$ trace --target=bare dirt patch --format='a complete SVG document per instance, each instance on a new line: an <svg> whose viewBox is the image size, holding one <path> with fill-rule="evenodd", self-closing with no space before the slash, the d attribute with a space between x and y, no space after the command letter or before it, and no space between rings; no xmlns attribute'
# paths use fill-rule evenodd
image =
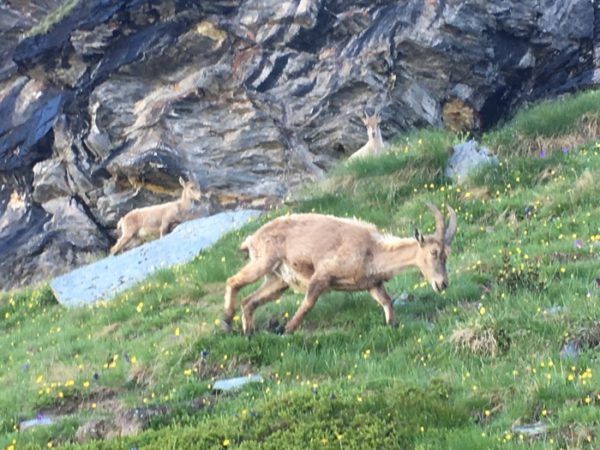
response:
<svg viewBox="0 0 600 450"><path fill-rule="evenodd" d="M102 338L113 334L120 328L120 324L118 323L114 323L105 326L100 330L93 335L97 338Z"/></svg>
<svg viewBox="0 0 600 450"><path fill-rule="evenodd" d="M492 327L477 326L466 327L460 328L455 330L450 337L450 342L459 350L465 350L478 355L495 357L499 354L506 353L510 346L510 338L507 332L503 329L496 329Z"/></svg>
<svg viewBox="0 0 600 450"><path fill-rule="evenodd" d="M521 135L517 137L517 147L523 155L535 155L542 151L559 151L562 149L572 149L585 144L597 138L600 133L600 117L595 114L584 114L578 121L574 130L570 133L557 136L542 136L530 137Z"/></svg>
<svg viewBox="0 0 600 450"><path fill-rule="evenodd" d="M39 413L52 417L60 417L72 414L82 410L103 409L110 410L114 410L116 406L121 406L117 396L118 392L114 389L103 387L99 387L91 391L85 398L81 393L77 392L62 398L56 398L54 404L40 409Z"/></svg>
<svg viewBox="0 0 600 450"><path fill-rule="evenodd" d="M208 358L202 356L193 364L192 368L198 378L203 380L216 378L233 374L237 376L242 376L249 375L256 372L253 368L249 360L240 356L233 356L226 361L212 361Z"/></svg>
<svg viewBox="0 0 600 450"><path fill-rule="evenodd" d="M93 419L81 425L76 432L75 438L79 443L94 439L102 440L117 437L132 436L137 434L146 429L153 418L166 415L170 411L168 407L160 405L154 406L142 407L125 410L117 410L115 416L111 418L107 418Z"/></svg>

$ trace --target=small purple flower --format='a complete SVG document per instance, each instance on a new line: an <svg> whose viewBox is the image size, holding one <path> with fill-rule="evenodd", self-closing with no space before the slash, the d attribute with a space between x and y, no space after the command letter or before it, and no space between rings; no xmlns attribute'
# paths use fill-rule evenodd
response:
<svg viewBox="0 0 600 450"><path fill-rule="evenodd" d="M599 288L600 288L600 277L598 277L595 279L596 287Z"/></svg>
<svg viewBox="0 0 600 450"><path fill-rule="evenodd" d="M21 364L23 365L21 366L23 370L28 370L30 366L29 363L23 363L25 364Z"/></svg>
<svg viewBox="0 0 600 450"><path fill-rule="evenodd" d="M545 158L547 153L545 149L542 149L539 153L539 157L541 158Z"/></svg>
<svg viewBox="0 0 600 450"><path fill-rule="evenodd" d="M204 360L207 357L209 353L208 350L202 350L201 352L201 356Z"/></svg>
<svg viewBox="0 0 600 450"><path fill-rule="evenodd" d="M579 239L576 239L574 242L575 249L576 248L581 248L583 246L583 242Z"/></svg>
<svg viewBox="0 0 600 450"><path fill-rule="evenodd" d="M569 153L569 149L566 147L562 147L561 150L564 155L568 155Z"/></svg>

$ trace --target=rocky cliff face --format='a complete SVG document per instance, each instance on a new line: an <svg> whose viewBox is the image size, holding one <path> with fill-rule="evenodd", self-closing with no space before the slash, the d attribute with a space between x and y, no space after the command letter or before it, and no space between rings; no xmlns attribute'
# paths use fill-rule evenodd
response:
<svg viewBox="0 0 600 450"><path fill-rule="evenodd" d="M7 0L0 5L0 285L4 290L59 273L104 253L113 239L111 231L119 216L134 207L165 201L177 195L178 176L192 176L222 204L284 196L291 185L322 174L332 163L359 148L367 139L359 116L365 108L381 112L383 135L387 139L411 127L425 126L478 129L491 126L521 103L589 86L597 82L597 53L600 6L588 0L343 0L221 0L198 2L186 0Z"/></svg>

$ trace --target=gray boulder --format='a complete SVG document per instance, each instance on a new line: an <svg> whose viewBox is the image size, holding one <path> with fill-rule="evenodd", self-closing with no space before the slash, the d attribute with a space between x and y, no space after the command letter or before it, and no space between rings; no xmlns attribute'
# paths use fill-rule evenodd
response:
<svg viewBox="0 0 600 450"><path fill-rule="evenodd" d="M451 155L447 163L445 170L445 175L450 178L454 179L459 184L464 182L470 174L483 167L490 164L498 164L498 158L490 153L489 149L485 147L480 147L476 141L471 140L464 143L455 145L451 150Z"/></svg>

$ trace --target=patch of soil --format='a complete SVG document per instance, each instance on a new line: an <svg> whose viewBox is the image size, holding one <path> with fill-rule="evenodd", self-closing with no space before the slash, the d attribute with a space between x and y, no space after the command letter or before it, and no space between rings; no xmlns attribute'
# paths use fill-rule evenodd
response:
<svg viewBox="0 0 600 450"><path fill-rule="evenodd" d="M131 367L128 374L127 383L131 385L139 388L143 388L147 387L151 385L153 381L153 373L151 369L146 366L142 364L138 364Z"/></svg>
<svg viewBox="0 0 600 450"><path fill-rule="evenodd" d="M568 357L576 357L581 351L596 348L600 346L600 325L594 324L593 326L581 328L571 335L572 337L564 341L561 348L561 355Z"/></svg>
<svg viewBox="0 0 600 450"><path fill-rule="evenodd" d="M597 255L589 253L574 253L560 252L556 251L551 254L550 259L552 261L558 262L577 261L585 261L597 259L598 257Z"/></svg>
<svg viewBox="0 0 600 450"><path fill-rule="evenodd" d="M190 407L193 412L202 410L213 407L217 401L217 396L213 394L209 393L205 393L204 395L194 398L191 402Z"/></svg>
<svg viewBox="0 0 600 450"><path fill-rule="evenodd" d="M508 352L511 343L511 339L507 332L502 328L476 326L456 329L451 335L449 340L459 350L465 350L478 355L495 357L499 354L504 354Z"/></svg>
<svg viewBox="0 0 600 450"><path fill-rule="evenodd" d="M75 438L80 443L94 439L99 440L110 439L116 437L132 436L137 434L147 428L152 418L166 415L171 411L167 406L161 405L142 407L117 412L115 418L95 419L91 420L81 425L76 431Z"/></svg>
<svg viewBox="0 0 600 450"><path fill-rule="evenodd" d="M116 426L120 429L120 436L129 436L136 435L148 426L152 418L163 416L169 413L170 409L164 405L152 406L135 408L122 412L118 413L115 422Z"/></svg>
<svg viewBox="0 0 600 450"><path fill-rule="evenodd" d="M120 324L118 323L114 323L106 326L94 334L95 338L100 338L105 337L114 333L120 328Z"/></svg>
<svg viewBox="0 0 600 450"><path fill-rule="evenodd" d="M226 361L212 361L210 357L201 357L191 366L199 379L211 379L219 377L226 376L233 374L236 376L243 376L255 373L249 360L240 356L233 356Z"/></svg>
<svg viewBox="0 0 600 450"><path fill-rule="evenodd" d="M84 397L79 393L61 398L56 398L54 404L40 409L39 413L45 415L53 417L58 417L72 414L78 411L91 409L92 402L97 405L111 404L105 409L112 409L115 403L119 403L116 397L118 392L114 389L103 387L93 389L88 396Z"/></svg>
<svg viewBox="0 0 600 450"><path fill-rule="evenodd" d="M596 432L594 428L588 425L571 424L565 429L561 431L561 436L563 436L569 444L569 448L581 448L585 445L589 445L593 443L596 437Z"/></svg>
<svg viewBox="0 0 600 450"><path fill-rule="evenodd" d="M484 409L478 408L472 412L472 416L477 424L485 424L491 421L494 415L504 410L504 406L503 399L498 395L493 395L489 402L488 407Z"/></svg>
<svg viewBox="0 0 600 450"><path fill-rule="evenodd" d="M75 438L77 442L82 443L91 440L99 440L110 439L119 436L119 431L117 426L112 420L104 419L100 419L96 420L91 420L85 423L78 428L75 434Z"/></svg>

